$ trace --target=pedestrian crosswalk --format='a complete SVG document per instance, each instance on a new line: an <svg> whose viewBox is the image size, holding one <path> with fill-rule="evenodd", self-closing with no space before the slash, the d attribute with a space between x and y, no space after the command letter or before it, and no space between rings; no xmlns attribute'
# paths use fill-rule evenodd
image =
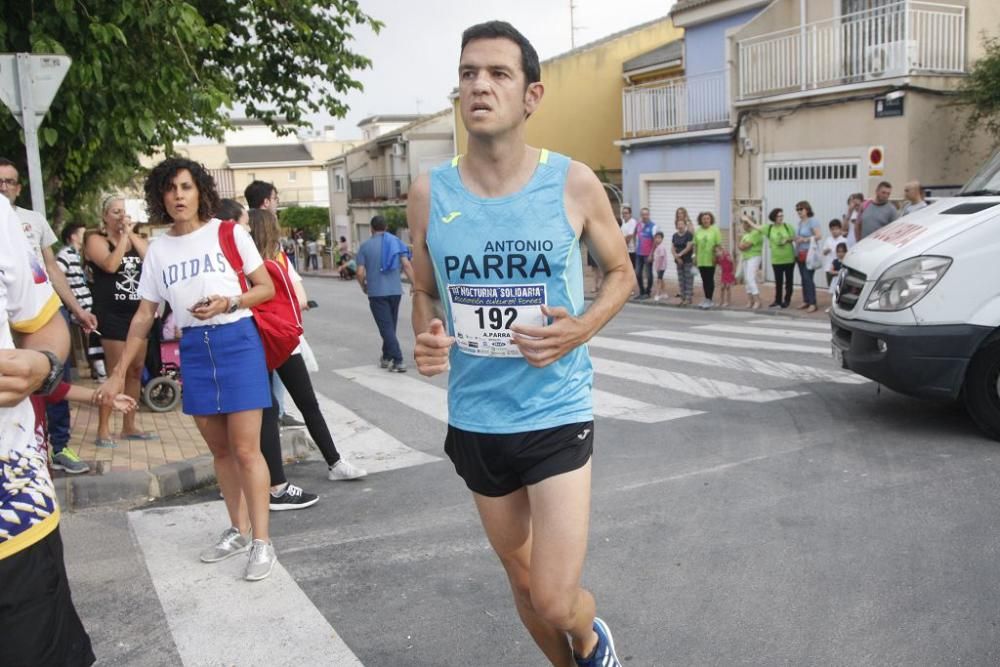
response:
<svg viewBox="0 0 1000 667"><path fill-rule="evenodd" d="M817 360L813 355L830 356L828 322L791 320L787 318L765 317L753 319L728 319L705 324L703 320L675 324L672 328L639 330L613 336L601 334L588 342L596 376L593 397L595 417L651 424L708 414L722 401L763 404L801 397L810 393L810 384L860 385L868 380L835 367L831 360ZM447 393L444 388L414 374L406 376L390 375L374 366L368 365L335 370L336 374L388 400L444 423L448 421ZM738 354L717 348L737 349Z"/></svg>

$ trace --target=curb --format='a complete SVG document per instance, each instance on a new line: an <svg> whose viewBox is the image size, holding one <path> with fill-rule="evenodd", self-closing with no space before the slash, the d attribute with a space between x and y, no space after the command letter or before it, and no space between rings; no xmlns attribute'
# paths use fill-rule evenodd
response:
<svg viewBox="0 0 1000 667"><path fill-rule="evenodd" d="M66 475L53 479L61 509L65 512L108 505L126 505L130 508L138 507L154 500L182 494L215 484L216 480L212 455L203 455L195 458L161 465L146 471L128 471L104 472L99 469L97 473L74 476ZM286 464L314 458L318 450L304 429L285 429L281 434L282 454Z"/></svg>

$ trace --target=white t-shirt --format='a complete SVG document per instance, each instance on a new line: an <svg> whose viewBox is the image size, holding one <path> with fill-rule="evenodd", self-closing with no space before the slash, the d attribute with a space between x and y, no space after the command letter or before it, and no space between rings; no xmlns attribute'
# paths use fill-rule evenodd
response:
<svg viewBox="0 0 1000 667"><path fill-rule="evenodd" d="M241 289L237 275L223 254L219 241L219 219L213 219L197 230L181 236L161 235L151 242L145 257L138 290L140 298L158 303L169 302L175 315L176 325L180 328L231 323L252 315L250 309L242 308L231 314L223 313L207 320L198 320L187 310L202 298L214 295L227 297L240 295ZM236 246L244 262L244 273L251 273L262 265L263 261L250 235L238 225L233 229Z"/></svg>
<svg viewBox="0 0 1000 667"><path fill-rule="evenodd" d="M49 473L45 438L41 437L30 398L26 398L15 406L0 408L0 558L4 558L33 544L53 530L59 521L56 495ZM42 267L21 230L20 222L6 198L0 196L0 350L15 349L12 332L34 333L57 315L60 304Z"/></svg>
<svg viewBox="0 0 1000 667"><path fill-rule="evenodd" d="M836 247L841 243L848 243L848 237L842 236L836 238L829 234L824 240L821 248L822 256L822 267L824 271L828 273L833 270L833 261L837 258L836 251Z"/></svg>
<svg viewBox="0 0 1000 667"><path fill-rule="evenodd" d="M621 227L622 234L626 237L632 236L634 237L627 240L628 253L634 253L636 250L636 245L634 236L638 222L633 218L631 218L624 222Z"/></svg>
<svg viewBox="0 0 1000 667"><path fill-rule="evenodd" d="M858 219L858 211L853 211L846 226L846 242L848 246L848 249L852 248L857 242L855 225Z"/></svg>
<svg viewBox="0 0 1000 667"><path fill-rule="evenodd" d="M56 243L56 237L49 224L42 215L32 210L16 207L15 212L30 246L34 251L38 260L44 264L42 253L42 248L47 248Z"/></svg>

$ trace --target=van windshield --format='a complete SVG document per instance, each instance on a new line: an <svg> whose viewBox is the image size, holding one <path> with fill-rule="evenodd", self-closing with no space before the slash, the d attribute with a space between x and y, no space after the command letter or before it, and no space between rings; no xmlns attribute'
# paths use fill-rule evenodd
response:
<svg viewBox="0 0 1000 667"><path fill-rule="evenodd" d="M1000 195L1000 151L997 151L967 184L959 193L959 196L979 196Z"/></svg>

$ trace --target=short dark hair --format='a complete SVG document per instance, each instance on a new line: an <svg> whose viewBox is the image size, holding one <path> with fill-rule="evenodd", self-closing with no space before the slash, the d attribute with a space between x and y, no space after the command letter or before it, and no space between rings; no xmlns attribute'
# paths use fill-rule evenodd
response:
<svg viewBox="0 0 1000 667"><path fill-rule="evenodd" d="M183 157L171 157L162 161L151 170L145 182L144 191L149 221L154 224L171 224L173 220L166 211L163 202L163 196L171 186L173 180L180 171L188 170L199 192L198 214L199 220L208 220L219 207L220 201L212 174L200 163Z"/></svg>
<svg viewBox="0 0 1000 667"><path fill-rule="evenodd" d="M664 238L664 233L659 231L655 233L654 238L658 237L660 238Z"/></svg>
<svg viewBox="0 0 1000 667"><path fill-rule="evenodd" d="M220 205L214 215L221 220L230 220L237 221L242 215L244 208L240 203L230 198L225 198L220 200Z"/></svg>
<svg viewBox="0 0 1000 667"><path fill-rule="evenodd" d="M69 245L69 238L82 228L86 228L86 225L81 222L71 222L66 223L62 228L60 232L60 240L63 245ZM0 166L4 166L1 162Z"/></svg>
<svg viewBox="0 0 1000 667"><path fill-rule="evenodd" d="M701 220L704 216L708 216L709 220L710 220L710 224L715 225L715 217L713 213L709 211L703 211L698 214L696 221L699 226L701 224Z"/></svg>
<svg viewBox="0 0 1000 667"><path fill-rule="evenodd" d="M887 181L881 181L877 186L876 190L877 189L884 187L886 187L890 189L893 187L891 183Z"/></svg>
<svg viewBox="0 0 1000 667"><path fill-rule="evenodd" d="M836 247L836 251L840 251L842 248L846 253L848 249L847 243L843 242L840 243L838 243Z"/></svg>
<svg viewBox="0 0 1000 667"><path fill-rule="evenodd" d="M15 163L9 159L5 157L0 157L0 167L6 166L14 168L20 176L20 171Z"/></svg>
<svg viewBox="0 0 1000 667"><path fill-rule="evenodd" d="M375 231L385 231L387 227L386 221L383 216L379 215L375 215L370 222L371 229Z"/></svg>
<svg viewBox="0 0 1000 667"><path fill-rule="evenodd" d="M831 229L836 228L842 228L842 222L838 219L832 219L829 224L829 228Z"/></svg>
<svg viewBox="0 0 1000 667"><path fill-rule="evenodd" d="M244 193L248 207L252 209L261 208L265 199L271 198L272 193L278 192L273 184L258 180L253 180L245 189Z"/></svg>
<svg viewBox="0 0 1000 667"><path fill-rule="evenodd" d="M474 25L466 29L462 35L461 48L463 52L469 42L481 39L495 39L500 38L507 39L513 42L519 47L521 54L521 65L526 81L526 85L541 81L541 72L538 54L527 38L509 23L502 21L495 20Z"/></svg>
<svg viewBox="0 0 1000 667"><path fill-rule="evenodd" d="M772 222L776 222L779 214L783 213L783 209L779 208L775 208L770 211L768 215L768 219Z"/></svg>

